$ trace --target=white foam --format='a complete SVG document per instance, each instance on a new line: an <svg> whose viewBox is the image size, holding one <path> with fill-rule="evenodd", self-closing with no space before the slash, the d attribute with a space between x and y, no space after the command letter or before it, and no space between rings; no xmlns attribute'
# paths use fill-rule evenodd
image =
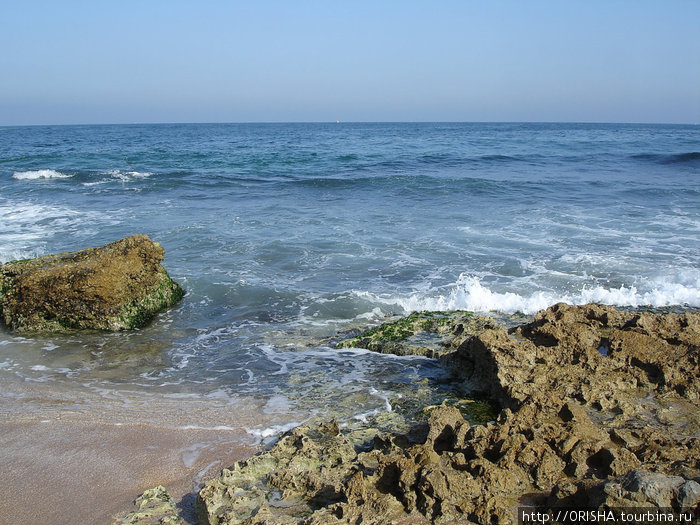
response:
<svg viewBox="0 0 700 525"><path fill-rule="evenodd" d="M186 425L184 426L175 427L178 429L185 430L195 430L218 431L235 431L239 429L229 426L224 425L212 426L187 425Z"/></svg>
<svg viewBox="0 0 700 525"><path fill-rule="evenodd" d="M36 248L37 244L43 244L57 232L64 232L80 227L81 233L85 233L85 225L104 224L106 219L108 224L113 224L118 221L98 212L83 212L64 206L39 204L32 202L4 198L0 196L0 222L3 226L0 236L0 262L37 257L43 255L42 250ZM27 246L34 246L31 250Z"/></svg>
<svg viewBox="0 0 700 525"><path fill-rule="evenodd" d="M300 421L292 421L284 424L274 425L262 429L252 428L244 428L245 431L253 437L252 445L256 445L260 444L266 447L268 447L275 443L282 434L304 423Z"/></svg>
<svg viewBox="0 0 700 525"><path fill-rule="evenodd" d="M49 169L42 169L40 170L35 170L16 172L13 173L12 177L18 180L27 180L50 179L70 178L72 175L59 172L55 170Z"/></svg>
<svg viewBox="0 0 700 525"><path fill-rule="evenodd" d="M227 390L222 387L219 388L203 396L209 399L228 400L233 400L231 394Z"/></svg>
<svg viewBox="0 0 700 525"><path fill-rule="evenodd" d="M149 177L153 174L149 172L129 171L123 171L115 169L107 172L107 174L120 181L124 182L128 182L134 179L141 179Z"/></svg>
<svg viewBox="0 0 700 525"><path fill-rule="evenodd" d="M282 375L288 373L288 367L287 362L275 349L272 345L268 344L261 344L257 346L261 350L268 360L277 365L281 368L275 372L270 373L269 375Z"/></svg>
<svg viewBox="0 0 700 525"><path fill-rule="evenodd" d="M383 312L382 312L380 308L376 307L369 312L363 313L356 316L354 320L362 320L362 319L366 320L379 319L385 316Z"/></svg>
<svg viewBox="0 0 700 525"><path fill-rule="evenodd" d="M55 381L55 377L45 374L35 378L27 377L23 378L25 382L30 382L43 383L51 381Z"/></svg>
<svg viewBox="0 0 700 525"><path fill-rule="evenodd" d="M198 492L202 487L203 481L205 476L206 476L210 469L222 462L220 460L216 460L211 462L198 472L193 481L193 491Z"/></svg>
<svg viewBox="0 0 700 525"><path fill-rule="evenodd" d="M393 412L393 409L387 395L372 387L368 390L370 394L377 397L383 401L384 406L376 408L372 410L357 414L353 416L353 419L357 420L363 423L368 423L369 420L374 417L381 413L388 412Z"/></svg>
<svg viewBox="0 0 700 525"><path fill-rule="evenodd" d="M521 312L527 314L532 314L559 302L574 304L599 303L620 306L656 306L685 305L693 307L700 307L700 271L697 275L674 279L664 277L635 286L608 287L597 285L584 285L580 290L569 293L557 293L549 291L537 291L529 293L496 292L483 285L478 277L462 274L454 285L447 287L447 291L440 293L420 292L403 296L399 295L384 296L363 292L354 292L359 296L382 304L399 306L406 312L426 310L468 310L478 312L498 311L506 313Z"/></svg>

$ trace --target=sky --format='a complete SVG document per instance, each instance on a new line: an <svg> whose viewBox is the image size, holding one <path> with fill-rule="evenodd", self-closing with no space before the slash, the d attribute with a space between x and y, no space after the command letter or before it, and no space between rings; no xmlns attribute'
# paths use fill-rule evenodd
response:
<svg viewBox="0 0 700 525"><path fill-rule="evenodd" d="M514 121L700 123L700 0L399 0L255 0L245 1L175 0L63 1L0 0L0 125L183 122L456 121Z"/></svg>

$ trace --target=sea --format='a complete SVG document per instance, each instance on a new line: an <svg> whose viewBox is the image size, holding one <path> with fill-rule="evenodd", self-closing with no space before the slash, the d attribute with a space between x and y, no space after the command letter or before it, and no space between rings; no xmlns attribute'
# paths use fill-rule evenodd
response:
<svg viewBox="0 0 700 525"><path fill-rule="evenodd" d="M433 359L378 354L359 349L334 349L333 338L415 311L461 309L488 314L532 314L560 301L679 309L700 307L700 126L694 125L511 123L330 123L109 125L0 127L0 262L99 246L139 232L147 234L166 248L164 267L187 292L182 302L134 332L19 336L0 328L0 413L8 420L36 412L45 421L64 412L139 414L176 410L195 414L182 428L242 429L251 443L265 443L293 426L315 418L336 418L344 425L392 426L390 415L453 396L445 370ZM196 410L219 407L197 424Z"/></svg>

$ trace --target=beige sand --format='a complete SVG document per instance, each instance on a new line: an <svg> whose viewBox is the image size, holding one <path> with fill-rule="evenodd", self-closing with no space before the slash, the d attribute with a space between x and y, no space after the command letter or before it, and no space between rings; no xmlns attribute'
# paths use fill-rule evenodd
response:
<svg viewBox="0 0 700 525"><path fill-rule="evenodd" d="M27 384L5 378L0 379L0 476L3 486L0 496L0 523L18 525L111 524L114 516L131 511L133 501L144 489L163 484L182 508L184 517L191 521L194 492L200 482L218 474L220 469L257 452L256 438L244 429L262 422L275 423L255 402L232 404L203 399L179 399L166 396L142 396L135 392L113 397L46 384Z"/></svg>
<svg viewBox="0 0 700 525"><path fill-rule="evenodd" d="M0 494L0 523L36 525L43 524L109 524L116 514L130 509L133 499L144 490L159 484L165 485L175 500L181 503L185 515L191 518L194 488L198 482L214 475L223 467L254 453L254 448L240 445L241 435L236 431L176 430L145 425L126 425L118 426L99 423L55 420L47 423L0 423L0 477L3 481L3 490Z"/></svg>

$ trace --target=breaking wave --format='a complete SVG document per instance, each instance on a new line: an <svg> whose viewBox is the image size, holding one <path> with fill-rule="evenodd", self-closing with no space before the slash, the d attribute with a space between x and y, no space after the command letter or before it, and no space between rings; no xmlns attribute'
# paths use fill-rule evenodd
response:
<svg viewBox="0 0 700 525"><path fill-rule="evenodd" d="M646 306L659 307L675 305L694 307L700 307L700 275L684 283L660 280L645 292L636 286L624 286L609 288L598 286L585 287L573 293L558 293L550 291L537 291L530 293L496 292L483 285L477 277L462 274L454 285L448 287L446 292L428 296L424 292L405 295L377 295L366 292L354 292L359 296L377 303L401 307L406 312L426 310L466 310L478 312L498 311L505 313L521 312L527 314L532 314L560 302L575 304L596 303L619 306Z"/></svg>

